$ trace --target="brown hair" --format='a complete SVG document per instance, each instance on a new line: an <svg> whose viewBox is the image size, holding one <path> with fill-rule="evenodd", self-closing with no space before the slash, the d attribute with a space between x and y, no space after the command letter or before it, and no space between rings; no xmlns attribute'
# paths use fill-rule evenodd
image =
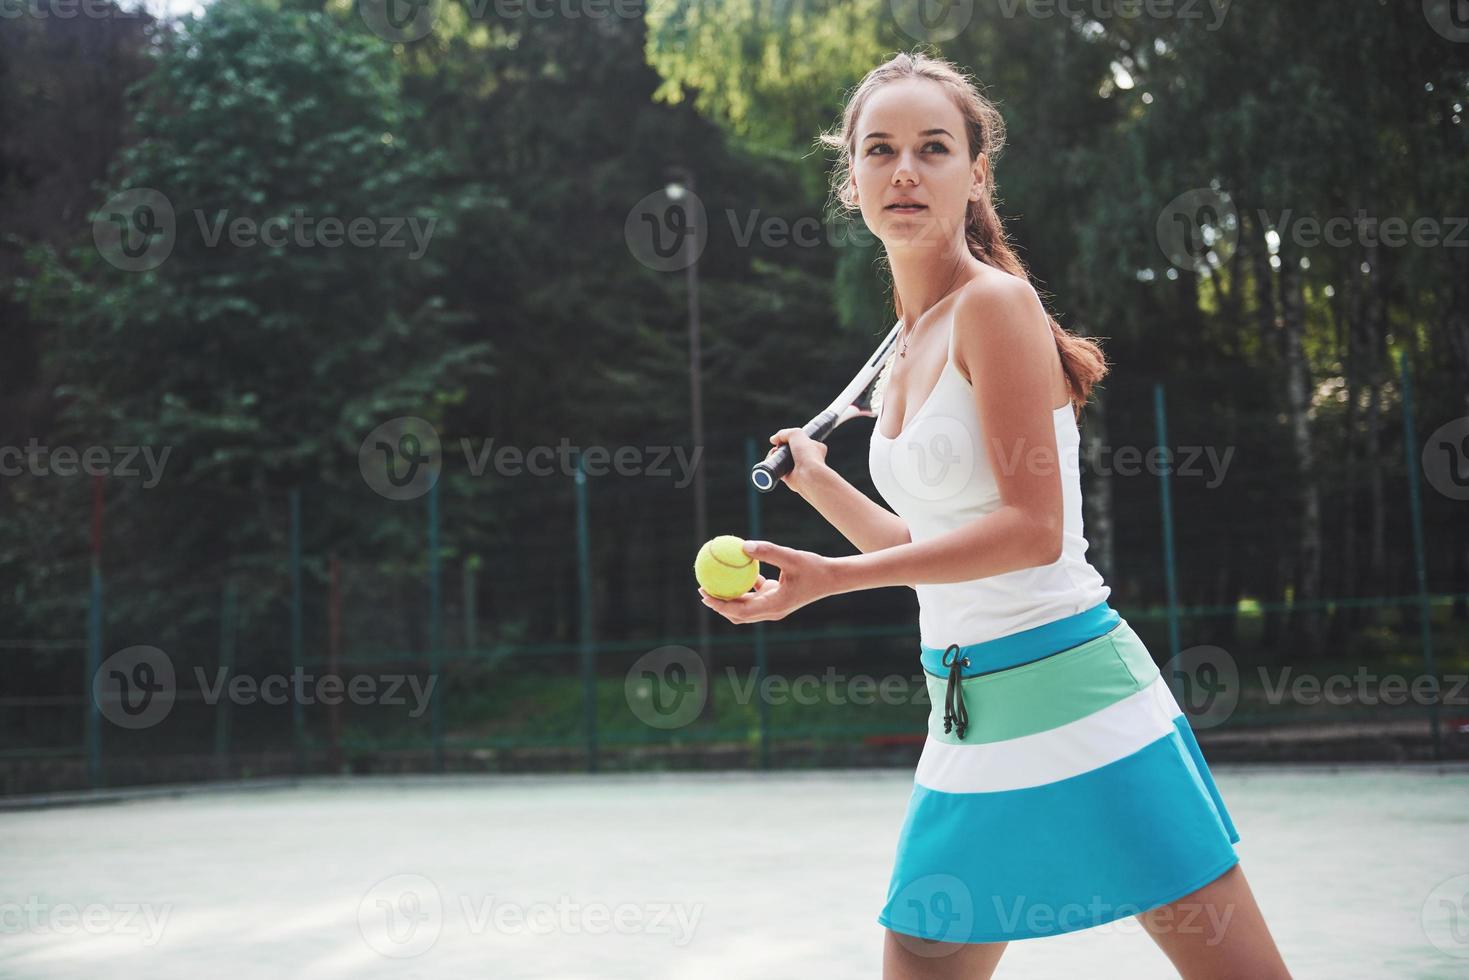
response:
<svg viewBox="0 0 1469 980"><path fill-rule="evenodd" d="M993 165L1005 143L1005 124L996 106L955 63L919 52L898 54L870 71L856 87L844 108L839 132L820 134L819 143L840 153L832 178L832 191L848 213L859 210L851 194L850 177L856 138L855 126L867 101L880 86L903 78L924 78L942 85L964 117L968 138L969 160L974 161L982 151L989 156L991 170L980 200L970 200L965 222L965 241L971 253L985 264L1033 283L1026 267L1013 248L995 206L993 195ZM1047 314L1078 417L1094 386L1109 370L1101 346L1089 339L1067 332L1047 310ZM894 305L897 316L902 317L901 303L894 289Z"/></svg>

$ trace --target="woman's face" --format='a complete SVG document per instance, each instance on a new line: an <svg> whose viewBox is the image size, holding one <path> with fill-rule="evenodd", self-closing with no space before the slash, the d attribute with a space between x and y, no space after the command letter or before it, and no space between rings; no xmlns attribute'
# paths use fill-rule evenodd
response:
<svg viewBox="0 0 1469 980"><path fill-rule="evenodd" d="M909 78L883 85L870 97L856 121L856 144L851 169L851 180L864 221L888 249L944 246L962 235L969 201L979 197L989 168L985 156L969 160L967 134L962 115L941 86L932 80ZM916 201L920 207L906 209L893 207L898 201Z"/></svg>

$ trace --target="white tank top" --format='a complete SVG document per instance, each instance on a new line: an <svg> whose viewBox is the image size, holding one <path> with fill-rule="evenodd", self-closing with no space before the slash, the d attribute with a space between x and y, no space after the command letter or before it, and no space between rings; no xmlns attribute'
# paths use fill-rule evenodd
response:
<svg viewBox="0 0 1469 980"><path fill-rule="evenodd" d="M909 527L914 542L943 535L1002 505L985 443L972 387L954 364L951 325L946 360L935 387L895 440L881 434L883 392L896 354L891 356L874 395L875 422L869 446L869 468L875 488ZM1112 590L1085 557L1079 463L1080 434L1070 402L1052 412L1065 502L1062 555L1053 563L963 582L915 585L920 608L920 643L940 650L952 643L970 645L1036 627L1086 610L1107 599Z"/></svg>

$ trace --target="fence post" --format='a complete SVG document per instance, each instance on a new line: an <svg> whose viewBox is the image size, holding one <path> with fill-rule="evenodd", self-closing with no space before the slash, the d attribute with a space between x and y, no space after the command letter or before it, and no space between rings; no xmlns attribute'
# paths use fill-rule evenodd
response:
<svg viewBox="0 0 1469 980"><path fill-rule="evenodd" d="M301 496L300 487L293 487L289 493L290 521L290 550L291 608L290 639L293 676L304 670L303 659L303 594ZM299 697L293 697L291 709L294 768L297 774L305 771L304 722L304 707Z"/></svg>
<svg viewBox="0 0 1469 980"><path fill-rule="evenodd" d="M481 562L479 557L476 553L465 557L462 564L462 572L464 631L464 644L467 656L474 657L478 649L477 640L477 575Z"/></svg>
<svg viewBox="0 0 1469 980"><path fill-rule="evenodd" d="M593 644L588 510L585 465L583 456L579 450L576 454L576 468L574 477L578 568L581 671L582 669L584 723L587 745L587 772L597 772L599 767L596 721L596 689L595 652Z"/></svg>
<svg viewBox="0 0 1469 980"><path fill-rule="evenodd" d="M431 696L431 732L433 768L435 772L442 772L444 767L441 698L443 688L441 646L440 549L439 544L439 483L436 479L429 489L428 500L429 646L430 679L434 686Z"/></svg>
<svg viewBox="0 0 1469 980"><path fill-rule="evenodd" d="M88 784L93 790L103 786L101 751L101 726L100 707L94 693L97 674L100 670L103 622L103 587L100 563L103 509L103 477L98 474L93 477L92 491L90 578L90 588L88 622L88 637L84 683L85 727Z"/></svg>
<svg viewBox="0 0 1469 980"><path fill-rule="evenodd" d="M1429 702L1429 712L1434 759L1442 760L1442 741L1438 700L1440 691L1431 636L1431 612L1427 582L1424 535L1418 468L1421 464L1416 449L1417 441L1412 398L1412 375L1409 361L1404 351L1399 351L1398 356L1403 395L1404 445L1408 482L1415 570L1418 591L1421 643L1426 672L1434 679L1435 697Z"/></svg>
<svg viewBox="0 0 1469 980"><path fill-rule="evenodd" d="M762 621L754 624L754 642L756 681L754 689L757 693L758 735L758 764L761 769L769 769L769 709L768 700L764 695L764 684L767 668L766 624ZM746 460L743 474L747 495L749 538L762 541L760 495L748 475L758 462L756 445L753 437L746 437ZM714 685L712 676L710 682L711 698Z"/></svg>
<svg viewBox="0 0 1469 980"><path fill-rule="evenodd" d="M225 580L221 598L219 652L218 658L221 677L227 685L235 662L236 626L238 598L237 583L232 576ZM228 756L232 715L232 705L230 697L223 697L219 701L215 719L214 744L214 767L216 779L224 779L228 771Z"/></svg>
<svg viewBox="0 0 1469 980"><path fill-rule="evenodd" d="M1160 492L1166 591L1169 653L1170 662L1179 655L1181 643L1176 579L1174 531L1171 501L1171 454L1168 443L1165 397L1162 382L1154 382L1154 397L1156 440L1161 455ZM1169 686L1181 702L1184 696L1177 681L1176 670L1169 680Z"/></svg>
<svg viewBox="0 0 1469 980"><path fill-rule="evenodd" d="M341 677L342 616L341 601L340 562L336 553L331 553L329 561L328 660L328 676ZM343 769L342 744L342 713L341 698L328 705L329 717L329 764L333 774L340 774ZM344 689L349 685L343 680Z"/></svg>

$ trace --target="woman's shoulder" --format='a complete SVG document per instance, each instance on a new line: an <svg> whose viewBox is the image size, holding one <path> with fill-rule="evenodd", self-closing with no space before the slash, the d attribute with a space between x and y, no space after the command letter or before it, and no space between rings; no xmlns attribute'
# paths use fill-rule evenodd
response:
<svg viewBox="0 0 1469 980"><path fill-rule="evenodd" d="M958 301L955 305L955 315L966 314L968 320L1003 319L1003 314L1027 309L1031 304L1040 309L1041 303L1039 295L1029 280L983 264L980 272L961 287Z"/></svg>
<svg viewBox="0 0 1469 980"><path fill-rule="evenodd" d="M1024 345L1024 340L1037 332L1052 344L1049 323L1038 293L1028 280L986 266L984 271L963 286L953 312L953 351L956 364L968 379L972 379L972 366L978 364L982 352Z"/></svg>

